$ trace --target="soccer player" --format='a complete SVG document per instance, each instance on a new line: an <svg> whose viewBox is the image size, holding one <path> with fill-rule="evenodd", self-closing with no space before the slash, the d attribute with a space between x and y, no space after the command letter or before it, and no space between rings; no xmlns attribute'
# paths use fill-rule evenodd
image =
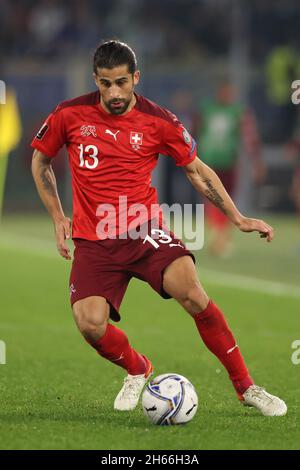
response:
<svg viewBox="0 0 300 470"><path fill-rule="evenodd" d="M290 192L290 195L294 203L297 212L298 218L299 223L300 221L300 111L298 114L298 120L292 137L286 144L284 150L284 154L287 159L292 163L293 167L293 173Z"/></svg>
<svg viewBox="0 0 300 470"><path fill-rule="evenodd" d="M265 166L262 158L260 140L254 115L249 109L245 109L236 100L234 87L227 81L223 81L218 87L215 98L202 103L199 117L198 132L199 150L203 162L215 171L229 195L233 197L236 187L238 172L238 162L239 148L242 141L249 157L254 180L257 184L263 181L265 173ZM232 226L228 217L209 201L205 203L206 219L210 227L211 237L209 247L212 254L223 257L231 253L232 246L231 233Z"/></svg>
<svg viewBox="0 0 300 470"><path fill-rule="evenodd" d="M119 41L112 40L100 44L94 55L94 78L98 91L61 103L50 115L32 142L33 149L32 172L40 196L53 219L58 251L67 260L72 259L66 240L72 236L75 246L74 258L70 279L70 295L75 321L84 338L101 356L126 370L128 374L114 404L116 410L130 410L135 408L143 388L153 371L151 361L132 347L125 333L109 321L120 321L119 308L130 279L135 277L145 281L164 298L174 298L192 318L205 344L218 358L226 368L241 403L256 407L263 415L272 416L284 415L287 410L285 403L255 384L248 371L238 346L222 312L207 295L198 279L193 256L179 239L163 224L155 188L151 187L151 173L157 162L159 153L172 157L177 165L183 167L192 185L223 211L236 227L245 232L256 231L269 242L273 239L273 228L263 221L245 217L237 209L214 172L197 157L195 142L173 114L133 91L140 77L134 52L129 46ZM65 216L59 197L51 162L63 144L67 146L72 177L73 201L73 223L71 232L71 220ZM140 231L141 236L130 236ZM151 229L154 220L157 228ZM124 197L129 208L124 207ZM137 212L144 215L137 218Z"/></svg>

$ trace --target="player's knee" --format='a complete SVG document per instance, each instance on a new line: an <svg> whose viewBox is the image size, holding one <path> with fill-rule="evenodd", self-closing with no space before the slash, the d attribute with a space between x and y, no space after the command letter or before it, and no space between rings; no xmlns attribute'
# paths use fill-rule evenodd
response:
<svg viewBox="0 0 300 470"><path fill-rule="evenodd" d="M73 309L74 317L77 325L79 329L82 334L88 341L92 340L93 341L97 340L104 336L107 327L109 316L107 310L102 308L93 306L86 303L79 306L74 303Z"/></svg>
<svg viewBox="0 0 300 470"><path fill-rule="evenodd" d="M182 305L189 314L193 315L204 310L207 306L209 299L206 293L202 287L199 281L196 281L189 285L185 292L183 297L181 300Z"/></svg>
<svg viewBox="0 0 300 470"><path fill-rule="evenodd" d="M107 321L100 322L96 322L92 321L89 319L82 319L80 323L79 324L79 328L83 336L89 341L96 341L104 336L107 326Z"/></svg>

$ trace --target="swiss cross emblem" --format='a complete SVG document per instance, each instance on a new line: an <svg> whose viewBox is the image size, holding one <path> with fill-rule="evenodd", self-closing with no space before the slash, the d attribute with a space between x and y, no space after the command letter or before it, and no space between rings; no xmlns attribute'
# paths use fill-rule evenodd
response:
<svg viewBox="0 0 300 470"><path fill-rule="evenodd" d="M138 150L142 144L143 142L143 133L135 132L132 131L130 134L130 144L132 145L133 149Z"/></svg>

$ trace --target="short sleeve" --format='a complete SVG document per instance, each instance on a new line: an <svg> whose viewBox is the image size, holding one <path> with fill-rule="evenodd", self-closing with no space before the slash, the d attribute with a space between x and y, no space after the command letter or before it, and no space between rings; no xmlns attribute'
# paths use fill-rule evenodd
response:
<svg viewBox="0 0 300 470"><path fill-rule="evenodd" d="M172 115L172 121L164 121L164 128L162 145L161 152L162 153L172 157L175 161L177 166L184 166L189 164L196 158L197 154L197 146L195 141L189 133L176 117L177 116Z"/></svg>
<svg viewBox="0 0 300 470"><path fill-rule="evenodd" d="M59 150L66 142L65 131L63 119L63 114L61 108L58 106L48 117L32 141L31 144L32 147L40 151L44 154L49 157L55 157Z"/></svg>

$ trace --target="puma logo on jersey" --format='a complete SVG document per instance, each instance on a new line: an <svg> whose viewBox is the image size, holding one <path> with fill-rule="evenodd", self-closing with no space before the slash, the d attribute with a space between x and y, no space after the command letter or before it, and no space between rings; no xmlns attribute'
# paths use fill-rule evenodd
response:
<svg viewBox="0 0 300 470"><path fill-rule="evenodd" d="M115 141L117 141L117 135L120 131L119 130L115 133L114 134L111 130L107 129L105 130L105 134L108 134L114 137Z"/></svg>

